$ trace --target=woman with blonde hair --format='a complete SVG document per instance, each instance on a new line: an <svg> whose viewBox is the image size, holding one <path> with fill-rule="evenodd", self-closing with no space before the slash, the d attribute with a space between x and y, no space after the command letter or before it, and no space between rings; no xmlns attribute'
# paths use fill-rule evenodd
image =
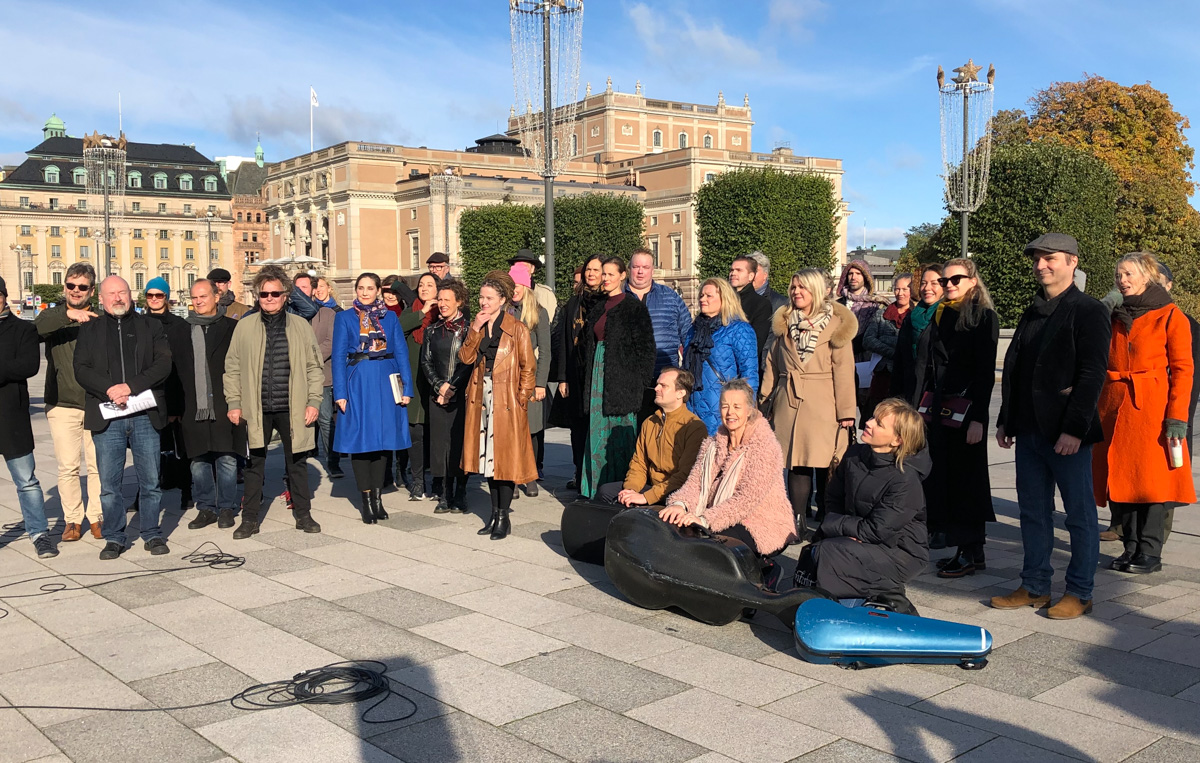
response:
<svg viewBox="0 0 1200 763"><path fill-rule="evenodd" d="M1114 309L1107 376L1098 405L1104 438L1093 450L1093 483L1097 506L1109 505L1113 515L1123 526L1124 552L1110 564L1110 569L1142 575L1160 570L1167 505L1195 503L1187 430L1188 409L1191 398L1194 366L1190 323L1166 291L1156 257L1146 251L1124 255L1117 263L1115 282L1122 296L1122 304Z"/></svg>
<svg viewBox="0 0 1200 763"><path fill-rule="evenodd" d="M818 494L818 521L823 517L824 486L832 460L844 453L850 439L847 430L854 425L856 408L855 366L852 342L857 332L857 321L850 309L829 299L825 272L810 267L793 274L789 291L790 304L776 311L772 323L773 341L766 359L761 393L765 410L769 412L783 452L785 467L789 468L788 485L797 532L802 538L807 534L806 513L815 484Z"/></svg>
<svg viewBox="0 0 1200 763"><path fill-rule="evenodd" d="M797 584L820 588L839 598L904 597L906 583L924 570L928 562L924 494L920 483L931 467L925 444L925 424L913 406L897 398L890 398L880 403L863 429L861 443L851 446L826 485L826 516L814 534L813 543L802 552L796 572Z"/></svg>
<svg viewBox="0 0 1200 763"><path fill-rule="evenodd" d="M747 322L739 297L727 279L708 278L701 286L699 298L700 309L686 338L683 367L692 373L697 383L687 403L688 408L704 422L710 436L715 434L720 423L719 405L722 385L728 380L742 378L756 391L759 385L757 338L752 326Z"/></svg>

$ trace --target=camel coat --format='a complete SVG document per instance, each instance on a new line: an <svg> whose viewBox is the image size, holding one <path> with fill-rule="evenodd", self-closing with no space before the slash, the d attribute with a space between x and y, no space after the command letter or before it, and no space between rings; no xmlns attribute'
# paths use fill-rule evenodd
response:
<svg viewBox="0 0 1200 763"><path fill-rule="evenodd" d="M1164 419L1187 421L1193 375L1190 325L1186 315L1172 303L1136 318L1128 332L1119 320L1113 320L1107 375L1098 405L1104 439L1093 448L1093 477L1095 501L1099 507L1109 502L1142 504L1170 502L1187 505L1196 501L1189 457L1189 443L1184 442L1184 467L1171 469Z"/></svg>
<svg viewBox="0 0 1200 763"><path fill-rule="evenodd" d="M786 386L775 397L772 414L772 422L781 447L785 466L828 468L836 450L839 457L846 451L849 436L837 437L840 420L856 418L855 364L852 343L858 330L857 320L851 311L841 304L832 303L833 314L818 339L817 346L804 364L800 364L796 347L788 331L786 306L777 311L772 318L772 340L766 362L760 393L765 400L779 383Z"/></svg>
<svg viewBox="0 0 1200 763"><path fill-rule="evenodd" d="M537 471L528 424L528 404L533 394L536 381L536 364L528 329L521 321L504 312L500 325L501 335L492 372L494 435L494 480L524 484L537 481ZM465 473L479 473L479 434L483 428L482 423L485 367L484 356L478 352L484 333L469 327L459 353L460 362L474 366L465 391L466 406L462 466Z"/></svg>

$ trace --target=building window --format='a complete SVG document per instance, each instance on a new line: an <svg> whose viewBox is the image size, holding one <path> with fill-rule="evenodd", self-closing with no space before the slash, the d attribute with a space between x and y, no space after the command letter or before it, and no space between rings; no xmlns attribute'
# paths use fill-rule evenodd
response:
<svg viewBox="0 0 1200 763"><path fill-rule="evenodd" d="M90 234L90 229L87 227L80 227L78 230L78 236L83 238L87 238Z"/></svg>
<svg viewBox="0 0 1200 763"><path fill-rule="evenodd" d="M139 260L144 259L143 248L139 246L140 247L134 247L134 258Z"/></svg>
<svg viewBox="0 0 1200 763"><path fill-rule="evenodd" d="M243 213L238 211L237 216L237 221L242 223L243 219Z"/></svg>
<svg viewBox="0 0 1200 763"><path fill-rule="evenodd" d="M184 231L184 239L189 241L194 240L194 232L190 230Z"/></svg>
<svg viewBox="0 0 1200 763"><path fill-rule="evenodd" d="M167 204L162 202L158 203L158 213L163 214L167 212Z"/></svg>
<svg viewBox="0 0 1200 763"><path fill-rule="evenodd" d="M115 246L110 245L106 248L108 248L108 256L110 261L117 260L117 252Z"/></svg>
<svg viewBox="0 0 1200 763"><path fill-rule="evenodd" d="M678 136L678 147L683 149L688 147L688 136L686 132L681 132Z"/></svg>
<svg viewBox="0 0 1200 763"><path fill-rule="evenodd" d="M85 245L79 247L79 257L82 259L89 259L90 255L90 248Z"/></svg>
<svg viewBox="0 0 1200 763"><path fill-rule="evenodd" d="M185 259L190 260L194 260L195 258L194 253L194 249L189 247L185 249Z"/></svg>
<svg viewBox="0 0 1200 763"><path fill-rule="evenodd" d="M210 261L215 262L219 260L219 251L216 249L209 249L210 257Z"/></svg>
<svg viewBox="0 0 1200 763"><path fill-rule="evenodd" d="M704 182L707 183L712 182L715 178L715 173L711 172L707 172L704 176Z"/></svg>
<svg viewBox="0 0 1200 763"><path fill-rule="evenodd" d="M30 208L30 198L27 196L20 196L19 199L19 206L22 208Z"/></svg>
<svg viewBox="0 0 1200 763"><path fill-rule="evenodd" d="M143 239L143 229L133 229L132 238L137 239Z"/></svg>
<svg viewBox="0 0 1200 763"><path fill-rule="evenodd" d="M217 181L215 177L211 176L206 176L203 181L204 183L204 192L217 192Z"/></svg>
<svg viewBox="0 0 1200 763"><path fill-rule="evenodd" d="M61 226L50 226L50 237L61 237Z"/></svg>
<svg viewBox="0 0 1200 763"><path fill-rule="evenodd" d="M179 190L188 191L192 191L192 176L188 174L178 176Z"/></svg>
<svg viewBox="0 0 1200 763"><path fill-rule="evenodd" d="M654 130L652 134L652 146L655 148L661 148L662 146L663 133L659 130Z"/></svg>
<svg viewBox="0 0 1200 763"><path fill-rule="evenodd" d="M673 214L673 223L678 225L681 221L681 213L677 212Z"/></svg>
<svg viewBox="0 0 1200 763"><path fill-rule="evenodd" d="M43 172L44 176L44 182L56 184L60 182L59 169L55 166L51 165L44 168Z"/></svg>
<svg viewBox="0 0 1200 763"><path fill-rule="evenodd" d="M160 229L158 232L158 240L169 240L169 231L166 229Z"/></svg>
<svg viewBox="0 0 1200 763"><path fill-rule="evenodd" d="M656 215L652 215L651 218L651 226L657 226L658 224L658 216Z"/></svg>
<svg viewBox="0 0 1200 763"><path fill-rule="evenodd" d="M192 214L192 206L189 202L189 204L183 204L183 212L185 215Z"/></svg>
<svg viewBox="0 0 1200 763"><path fill-rule="evenodd" d="M570 156L573 157L578 155L578 135L573 133L570 137L570 149L571 151Z"/></svg>
<svg viewBox="0 0 1200 763"><path fill-rule="evenodd" d="M216 215L217 211L215 205L208 205L207 211Z"/></svg>
<svg viewBox="0 0 1200 763"><path fill-rule="evenodd" d="M52 210L57 210L59 207L59 199L51 197L48 201L49 208Z"/></svg>
<svg viewBox="0 0 1200 763"><path fill-rule="evenodd" d="M132 171L127 174L127 187L132 188L142 188L141 179L141 173L138 171Z"/></svg>
<svg viewBox="0 0 1200 763"><path fill-rule="evenodd" d="M169 248L163 246L160 250L160 259L165 260L169 259Z"/></svg>
<svg viewBox="0 0 1200 763"><path fill-rule="evenodd" d="M261 213L256 213L255 216L255 221L256 223L260 223L262 222L262 218Z"/></svg>
<svg viewBox="0 0 1200 763"><path fill-rule="evenodd" d="M139 271L135 273L135 289L140 291L144 289L144 281L145 283L144 273Z"/></svg>
<svg viewBox="0 0 1200 763"><path fill-rule="evenodd" d="M249 240L249 234L245 232L243 232L243 242L248 242Z"/></svg>
<svg viewBox="0 0 1200 763"><path fill-rule="evenodd" d="M706 134L703 140L703 144L704 148L709 149L713 148L713 140L712 135Z"/></svg>
<svg viewBox="0 0 1200 763"><path fill-rule="evenodd" d="M132 212L141 212L141 203L136 201L132 203Z"/></svg>
<svg viewBox="0 0 1200 763"><path fill-rule="evenodd" d="M258 240L257 233L253 233L252 236L252 240L253 242L257 242Z"/></svg>
<svg viewBox="0 0 1200 763"><path fill-rule="evenodd" d="M61 258L61 245L51 245L51 257L56 258Z"/></svg>
<svg viewBox="0 0 1200 763"><path fill-rule="evenodd" d="M209 241L219 241L219 233L215 231L209 231Z"/></svg>
<svg viewBox="0 0 1200 763"><path fill-rule="evenodd" d="M420 237L419 233L409 233L410 245L411 269L415 270L419 270L421 261L420 254Z"/></svg>
<svg viewBox="0 0 1200 763"><path fill-rule="evenodd" d="M654 267L657 269L661 267L659 256L659 238L656 236L649 238L649 248L653 256Z"/></svg>
<svg viewBox="0 0 1200 763"><path fill-rule="evenodd" d="M77 202L76 207L78 211L87 211L87 199L78 199Z"/></svg>
<svg viewBox="0 0 1200 763"><path fill-rule="evenodd" d="M34 275L32 271L24 273L25 290L32 291L33 287Z"/></svg>
<svg viewBox="0 0 1200 763"><path fill-rule="evenodd" d="M52 283L55 285L62 285L62 272L56 269L52 274Z"/></svg>
<svg viewBox="0 0 1200 763"><path fill-rule="evenodd" d="M20 236L28 236L32 235L31 232L31 226L27 225L20 225Z"/></svg>
<svg viewBox="0 0 1200 763"><path fill-rule="evenodd" d="M678 271L682 269L682 241L680 237L672 237L672 264L674 270Z"/></svg>
<svg viewBox="0 0 1200 763"><path fill-rule="evenodd" d="M196 279L196 274L189 271L188 276L188 284L189 290L193 286Z"/></svg>
<svg viewBox="0 0 1200 763"><path fill-rule="evenodd" d="M159 273L159 277L168 283L168 287L170 284L170 273L165 271Z"/></svg>
<svg viewBox="0 0 1200 763"><path fill-rule="evenodd" d="M153 181L154 189L159 190L167 190L167 173L159 172L154 174Z"/></svg>
<svg viewBox="0 0 1200 763"><path fill-rule="evenodd" d="M411 210L410 208L410 219L412 220L416 220L418 215L417 209L416 208L412 208Z"/></svg>
<svg viewBox="0 0 1200 763"><path fill-rule="evenodd" d="M82 168L75 168L72 173L73 181L76 185L86 185L86 169Z"/></svg>

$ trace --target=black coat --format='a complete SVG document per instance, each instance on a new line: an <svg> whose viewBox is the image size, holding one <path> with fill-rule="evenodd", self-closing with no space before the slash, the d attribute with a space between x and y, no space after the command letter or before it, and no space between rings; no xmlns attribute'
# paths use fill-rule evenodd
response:
<svg viewBox="0 0 1200 763"><path fill-rule="evenodd" d="M222 380L225 368L225 359L237 321L224 316L207 328L205 338L206 361L209 371L215 419L210 421L196 421L197 397L195 378L195 361L192 342L192 326L184 320L171 324L167 331L167 338L171 349L173 370L179 386L168 390L168 409L180 411L180 422L187 457L193 459L207 453L226 453L245 454L247 447L246 425L234 426L227 418L228 410Z"/></svg>
<svg viewBox="0 0 1200 763"><path fill-rule="evenodd" d="M645 390L654 385L654 367L656 348L651 317L644 303L634 297L628 295L608 311L605 327L606 361L602 383L602 411L605 416L617 416L635 413L640 409ZM591 387L597 343L594 330L597 322L605 313L606 300L600 300L591 308L584 328L582 362L583 377L578 396L587 404ZM576 392L572 389L569 394L576 396Z"/></svg>
<svg viewBox="0 0 1200 763"><path fill-rule="evenodd" d="M443 383L449 383L457 392L456 399L462 401L468 379L469 381L474 366L459 361L458 352L466 335L469 324L464 315L462 322L462 327L457 333L449 330L443 320L439 320L427 328L424 333L424 340L420 347L420 370L430 390L430 405L436 405L434 401Z"/></svg>
<svg viewBox="0 0 1200 763"><path fill-rule="evenodd" d="M584 355L586 347L584 332L591 309L601 297L597 293L589 291L571 296L565 306L560 306L552 335L552 353L549 380L555 383L566 383L568 387L568 397L555 396L552 406L551 425L570 427L586 415L588 394L585 385Z"/></svg>
<svg viewBox="0 0 1200 763"><path fill-rule="evenodd" d="M167 423L168 410L165 392L165 383L172 370L170 349L160 321L131 312L122 319L122 329L127 337L135 343L135 367L127 370L126 382L134 395L149 389L153 391L156 407L147 411L153 426L161 430ZM87 395L85 410L85 426L90 432L97 433L106 430L109 422L101 417L99 405L108 400L107 390L119 382L121 369L108 369L108 324L116 318L106 315L81 325L74 358L75 377Z"/></svg>
<svg viewBox="0 0 1200 763"><path fill-rule="evenodd" d="M763 348L770 332L772 316L774 311L768 298L757 294L751 282L740 289L735 289L738 293L747 321L755 331L759 358L763 358Z"/></svg>
<svg viewBox="0 0 1200 763"><path fill-rule="evenodd" d="M164 385L164 389L167 399L168 407L167 411L169 416L182 416L183 412L182 403L184 398L184 394L180 379L173 364L172 369ZM168 311L161 313L147 312L143 314L161 323L165 335L169 336L171 328L180 325L186 325L186 320Z"/></svg>
<svg viewBox="0 0 1200 763"><path fill-rule="evenodd" d="M33 323L11 315L0 320L0 419L0 454L7 459L25 456L33 451L34 445L29 408L30 404L27 380L38 373L40 368L39 337Z"/></svg>
<svg viewBox="0 0 1200 763"><path fill-rule="evenodd" d="M1007 421L1017 419L1012 407L1015 401L1014 389L1018 361L1035 363L1033 378L1034 417L1041 435L1054 443L1063 432L1078 438L1085 444L1093 444L1103 439L1097 401L1106 378L1111 332L1109 312L1100 302L1071 286L1061 295L1062 300L1044 326L1034 358L1017 358L1027 317L1023 314L1005 357L1002 381L1002 402L996 425L1004 427Z"/></svg>

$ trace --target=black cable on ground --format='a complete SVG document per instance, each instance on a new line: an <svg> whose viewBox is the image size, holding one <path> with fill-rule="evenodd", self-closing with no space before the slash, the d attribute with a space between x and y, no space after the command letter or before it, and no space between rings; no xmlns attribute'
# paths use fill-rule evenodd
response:
<svg viewBox="0 0 1200 763"><path fill-rule="evenodd" d="M181 706L141 708L128 708L80 706L26 705L0 706L0 709L29 710L68 710L122 712L163 712L193 709L227 703L239 710L256 711L310 704L317 705L337 705L354 704L375 699L360 715L362 723L379 724L401 721L411 717L419 710L416 703L395 689L392 680L385 674L386 665L378 661L364 660L335 663L296 674L292 679L253 685L228 698ZM411 707L397 716L382 718L369 718L369 714L395 696Z"/></svg>
<svg viewBox="0 0 1200 763"><path fill-rule="evenodd" d="M7 583L0 585L0 600L37 597L65 591L90 589L120 581L206 567L220 570L240 568L245 562L245 558L224 552L214 542L206 541L193 551L181 557L188 565L168 568L91 573L56 573ZM44 580L56 581L41 584L36 592L11 594L4 593L4 589L35 583ZM89 584L82 584L69 579L78 577L107 577L111 579ZM10 611L0 606L0 619L6 617ZM13 525L5 525L4 530L12 529ZM211 545L212 550L204 550Z"/></svg>

